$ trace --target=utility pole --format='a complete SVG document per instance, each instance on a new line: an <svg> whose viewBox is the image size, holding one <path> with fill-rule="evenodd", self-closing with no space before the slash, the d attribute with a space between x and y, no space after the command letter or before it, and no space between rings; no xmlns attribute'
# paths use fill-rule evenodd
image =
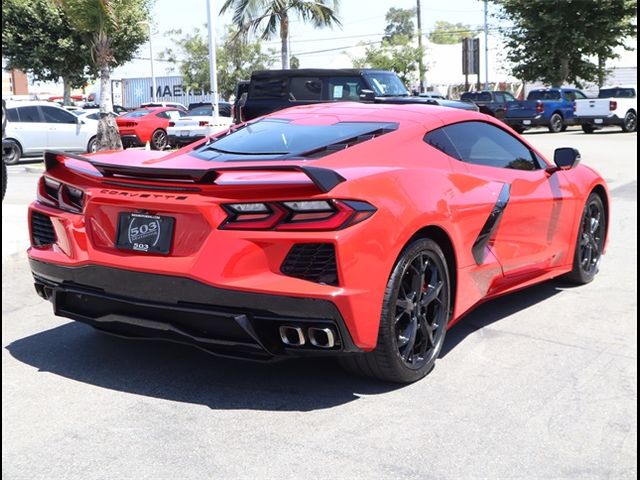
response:
<svg viewBox="0 0 640 480"><path fill-rule="evenodd" d="M487 20L488 16L488 0L484 0L484 47L485 53L484 57L485 63L485 76L484 89L487 90L489 89L489 79L488 56L488 24Z"/></svg>
<svg viewBox="0 0 640 480"><path fill-rule="evenodd" d="M217 124L219 115L218 88L217 79L217 70L215 36L215 24L213 16L213 10L211 7L211 0L207 0L208 37L209 47L209 52L210 88L212 96L212 106L214 119L214 123Z"/></svg>
<svg viewBox="0 0 640 480"><path fill-rule="evenodd" d="M154 103L157 101L156 94L156 79L154 73L154 62L152 42L152 29L151 22L148 23L149 31L149 37L150 59L151 74L152 82L152 100Z"/></svg>
<svg viewBox="0 0 640 480"><path fill-rule="evenodd" d="M417 0L417 24L418 44L420 52L419 62L419 89L420 93L425 92L425 84L424 80L425 72L423 61L422 39L421 16L421 1Z"/></svg>

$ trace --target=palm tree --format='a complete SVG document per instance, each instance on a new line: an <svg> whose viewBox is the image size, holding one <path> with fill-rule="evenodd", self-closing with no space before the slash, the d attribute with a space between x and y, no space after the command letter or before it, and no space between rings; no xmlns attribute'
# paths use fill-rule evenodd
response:
<svg viewBox="0 0 640 480"><path fill-rule="evenodd" d="M233 9L233 21L241 33L256 32L260 30L262 39L268 39L274 36L279 28L281 47L282 69L290 69L288 44L290 15L298 16L305 22L311 22L315 28L334 25L342 26L337 16L337 9L339 0L225 0L220 12L223 15L228 9Z"/></svg>
<svg viewBox="0 0 640 480"><path fill-rule="evenodd" d="M56 0L63 8L68 17L70 24L87 38L92 62L97 68L100 80L100 117L97 135L97 150L110 150L123 149L113 110L110 73L113 67L128 61L147 38L148 0Z"/></svg>

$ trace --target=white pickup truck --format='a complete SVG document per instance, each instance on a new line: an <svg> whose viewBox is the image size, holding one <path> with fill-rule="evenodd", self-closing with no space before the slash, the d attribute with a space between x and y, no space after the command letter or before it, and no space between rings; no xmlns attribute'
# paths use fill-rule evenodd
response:
<svg viewBox="0 0 640 480"><path fill-rule="evenodd" d="M601 87L597 99L588 99L576 100L574 116L577 124L581 125L584 133L590 133L605 126L616 125L621 127L624 132L632 132L637 130L637 86L621 86Z"/></svg>

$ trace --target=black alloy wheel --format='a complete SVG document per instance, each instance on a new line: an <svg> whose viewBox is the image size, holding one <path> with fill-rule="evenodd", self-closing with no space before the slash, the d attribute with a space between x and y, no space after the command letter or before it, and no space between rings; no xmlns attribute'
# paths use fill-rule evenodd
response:
<svg viewBox="0 0 640 480"><path fill-rule="evenodd" d="M341 363L352 372L381 380L402 383L410 383L422 378L431 371L442 348L451 311L451 297L449 276L446 259L439 245L431 239L421 238L412 242L403 250L390 276L385 293L376 349L371 352L341 357Z"/></svg>
<svg viewBox="0 0 640 480"><path fill-rule="evenodd" d="M606 216L606 212L601 198L598 194L592 193L589 197L584 208L581 220L574 258L573 270L567 275L567 279L578 284L583 284L591 282L599 270L602 253L604 247L607 221Z"/></svg>
<svg viewBox="0 0 640 480"><path fill-rule="evenodd" d="M551 133L558 133L562 131L564 126L564 122L563 117L559 114L558 113L554 113L551 117L550 119L549 130Z"/></svg>
<svg viewBox="0 0 640 480"><path fill-rule="evenodd" d="M624 118L624 122L622 128L624 132L633 132L637 130L637 116L635 112L631 111L630 111L628 112L627 112Z"/></svg>
<svg viewBox="0 0 640 480"><path fill-rule="evenodd" d="M157 150L161 150L165 149L168 143L168 138L166 133L163 129L158 129L153 133L151 141L151 145L152 149Z"/></svg>
<svg viewBox="0 0 640 480"><path fill-rule="evenodd" d="M394 327L398 354L407 367L416 370L433 360L440 342L444 337L444 330L447 314L444 309L444 301L447 295L443 290L445 282L443 272L432 252L424 251L417 254L411 262L407 264L402 275L395 305L395 312Z"/></svg>

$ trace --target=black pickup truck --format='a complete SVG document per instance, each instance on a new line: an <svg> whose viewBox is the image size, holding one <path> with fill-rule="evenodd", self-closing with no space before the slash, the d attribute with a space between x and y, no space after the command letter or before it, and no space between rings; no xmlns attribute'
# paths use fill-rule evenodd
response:
<svg viewBox="0 0 640 480"><path fill-rule="evenodd" d="M475 103L478 107L480 112L490 115L499 119L503 119L505 116L508 109L509 102L515 102L516 100L514 96L509 92L503 91L477 91L475 92L466 92L461 95L461 100L463 101Z"/></svg>
<svg viewBox="0 0 640 480"><path fill-rule="evenodd" d="M245 121L283 109L294 106L337 101L372 102L378 103L438 105L469 110L479 111L473 103L411 96L402 82L394 72L370 69L296 69L294 70L269 70L253 72L248 88L246 99L234 112L236 121Z"/></svg>

